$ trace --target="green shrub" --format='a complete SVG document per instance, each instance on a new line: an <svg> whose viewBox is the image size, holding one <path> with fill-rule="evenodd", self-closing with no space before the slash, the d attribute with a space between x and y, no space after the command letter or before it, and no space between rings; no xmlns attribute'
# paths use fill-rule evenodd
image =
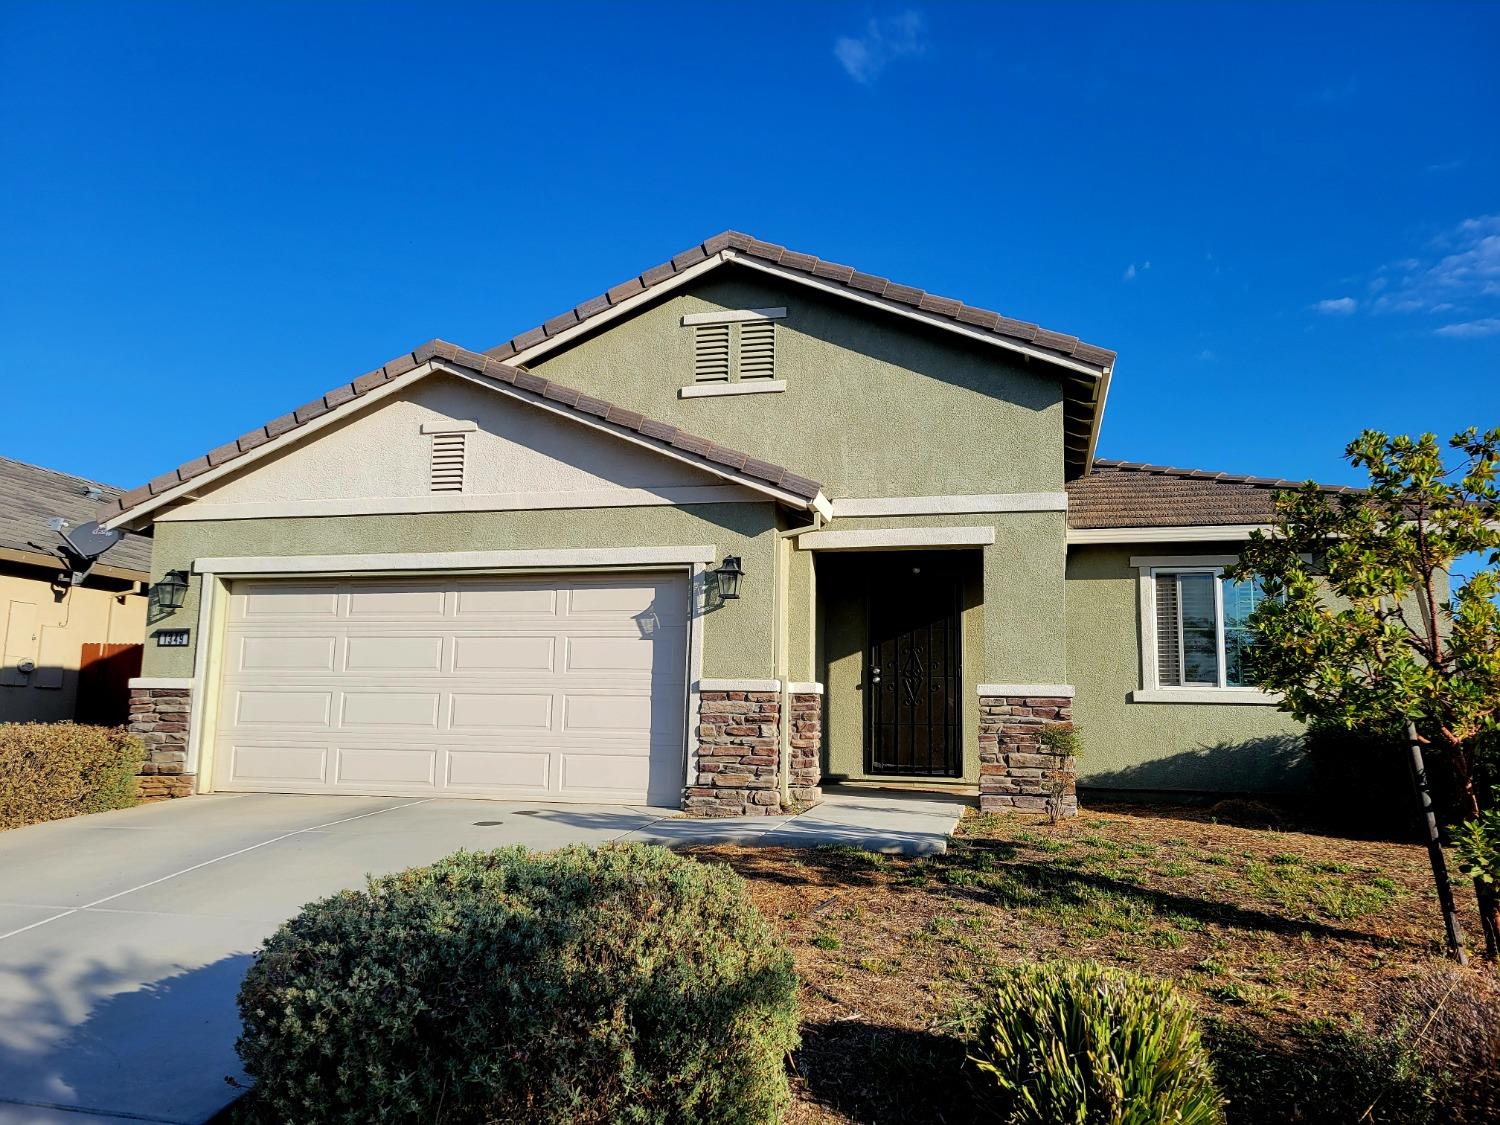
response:
<svg viewBox="0 0 1500 1125"><path fill-rule="evenodd" d="M141 741L119 729L67 723L0 724L0 829L131 806L137 802L136 777L145 754Z"/></svg>
<svg viewBox="0 0 1500 1125"><path fill-rule="evenodd" d="M1482 810L1477 819L1464 822L1454 829L1453 838L1460 869L1472 879L1495 886L1500 883L1500 806Z"/></svg>
<svg viewBox="0 0 1500 1125"><path fill-rule="evenodd" d="M268 940L248 973L238 998L245 1029L238 1046L246 1070L257 1082L252 1108L267 1121L326 1122L767 1122L776 1120L789 1100L784 1057L797 1043L796 977L790 955L748 899L743 881L726 867L704 864L653 846L629 845L534 854L518 847L480 854L460 852L433 865L370 880L364 892L345 892L309 905Z"/></svg>
<svg viewBox="0 0 1500 1125"><path fill-rule="evenodd" d="M1090 963L1059 962L1018 966L1006 971L984 1000L971 1038L970 1059L994 1083L997 1109L1011 1125L1153 1125L1169 1121L1185 1125L1211 1125L1224 1121L1223 1104L1189 1004L1168 984Z"/></svg>

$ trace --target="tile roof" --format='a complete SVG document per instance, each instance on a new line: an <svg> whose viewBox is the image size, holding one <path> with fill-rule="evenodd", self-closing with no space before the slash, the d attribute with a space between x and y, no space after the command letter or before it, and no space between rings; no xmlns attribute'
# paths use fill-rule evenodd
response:
<svg viewBox="0 0 1500 1125"><path fill-rule="evenodd" d="M48 526L48 519L59 515L75 526L91 520L101 521L115 512L119 488L0 456L0 548L31 554L49 554L61 540ZM150 571L151 539L131 532L100 558L98 565L143 572ZM104 497L99 501L88 498L85 489L98 488Z"/></svg>
<svg viewBox="0 0 1500 1125"><path fill-rule="evenodd" d="M507 361L722 253L729 252L802 273L815 280L841 288L856 297L872 296L916 309L966 330L978 330L1084 366L1088 371L1070 373L1064 383L1064 449L1069 476L1079 476L1086 470L1101 416L1101 378L1114 367L1118 353L1071 336L892 281L758 239L738 231L725 231L702 242L486 352L490 356Z"/></svg>
<svg viewBox="0 0 1500 1125"><path fill-rule="evenodd" d="M732 230L725 231L620 284L533 329L487 351L487 355L505 360L675 276L722 252L728 250L837 284L853 292L879 297L1043 350L1101 370L1113 366L1117 352L1083 342L1075 337L969 305L957 299L943 297L801 253Z"/></svg>
<svg viewBox="0 0 1500 1125"><path fill-rule="evenodd" d="M518 388L533 402L563 407L565 411L605 422L612 429L634 433L659 446L687 456L712 470L730 470L808 501L820 495L821 484L785 468L709 440L487 356L435 339L313 400L117 498L111 509L112 516L136 507L313 420L357 400L377 388L411 373L433 358Z"/></svg>
<svg viewBox="0 0 1500 1125"><path fill-rule="evenodd" d="M1126 527L1203 526L1268 523L1272 516L1275 493L1301 487L1304 482L1275 478L1248 476L1096 458L1090 475L1068 482L1069 526L1075 529ZM1353 494L1361 491L1350 486L1320 486L1330 494Z"/></svg>

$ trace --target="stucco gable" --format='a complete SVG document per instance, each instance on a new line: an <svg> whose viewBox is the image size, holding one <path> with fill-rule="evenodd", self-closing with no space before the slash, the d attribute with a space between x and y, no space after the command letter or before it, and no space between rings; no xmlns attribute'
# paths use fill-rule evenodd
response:
<svg viewBox="0 0 1500 1125"><path fill-rule="evenodd" d="M167 509L198 498L223 479L240 474L364 410L376 402L407 392L413 385L435 374L450 375L532 410L535 414L552 416L697 469L729 483L742 486L791 507L829 514L832 510L818 482L778 465L570 386L436 339L326 394L115 499L117 512L104 526L139 528ZM442 510L435 501L430 508L402 510Z"/></svg>
<svg viewBox="0 0 1500 1125"><path fill-rule="evenodd" d="M486 355L513 363L532 365L549 353L598 331L600 327L671 291L696 282L726 266L738 266L832 296L851 305L997 347L1051 369L1065 388L1066 400L1063 451L1069 478L1086 473L1092 462L1116 353L1070 336L945 297L732 231L723 232L493 348Z"/></svg>
<svg viewBox="0 0 1500 1125"><path fill-rule="evenodd" d="M1066 391L1053 373L1006 352L977 345L949 333L876 314L853 304L733 265L666 292L586 336L532 361L532 370L730 445L754 450L777 463L794 465L821 482L831 498L1060 491L1065 471ZM751 393L723 397L684 397L681 391L705 389L694 382L696 318L764 308L786 310L776 320L774 384L737 383Z"/></svg>
<svg viewBox="0 0 1500 1125"><path fill-rule="evenodd" d="M454 376L440 374L418 382L399 395L385 398L273 456L218 481L158 520L185 520L448 510L498 510L751 501L765 501L764 495L683 463L494 394ZM434 445L446 435L460 435L463 483L461 491L433 491Z"/></svg>

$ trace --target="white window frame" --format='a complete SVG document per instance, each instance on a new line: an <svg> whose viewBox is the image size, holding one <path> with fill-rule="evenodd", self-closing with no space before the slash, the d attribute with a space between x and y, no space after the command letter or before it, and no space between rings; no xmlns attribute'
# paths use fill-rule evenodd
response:
<svg viewBox="0 0 1500 1125"><path fill-rule="evenodd" d="M1225 570L1238 562L1238 556L1162 556L1158 557L1132 557L1131 564L1137 571L1140 649L1140 687L1131 694L1131 702L1156 703L1196 703L1262 705L1275 706L1281 696L1252 687L1232 687L1225 684L1226 668L1222 578ZM1206 574L1214 576L1214 594L1218 683L1212 684L1162 685L1159 680L1157 643L1156 578L1167 574Z"/></svg>

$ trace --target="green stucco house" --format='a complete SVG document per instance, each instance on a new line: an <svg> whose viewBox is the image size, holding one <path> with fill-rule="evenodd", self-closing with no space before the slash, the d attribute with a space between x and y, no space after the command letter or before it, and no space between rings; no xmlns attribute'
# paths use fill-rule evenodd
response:
<svg viewBox="0 0 1500 1125"><path fill-rule="evenodd" d="M724 233L485 353L432 341L122 496L108 524L152 533L155 598L142 678L133 682L132 722L152 749L146 769L175 792L248 791L457 796L666 805L701 815L763 814L814 801L827 780L978 788L984 808L1040 808L1067 791L1065 745L1044 732L1075 721L1084 736L1079 783L1118 791L1265 792L1296 783L1297 727L1244 674L1245 621L1257 592L1220 577L1251 530L1268 522L1277 481L1095 459L1115 352L736 233Z"/></svg>

